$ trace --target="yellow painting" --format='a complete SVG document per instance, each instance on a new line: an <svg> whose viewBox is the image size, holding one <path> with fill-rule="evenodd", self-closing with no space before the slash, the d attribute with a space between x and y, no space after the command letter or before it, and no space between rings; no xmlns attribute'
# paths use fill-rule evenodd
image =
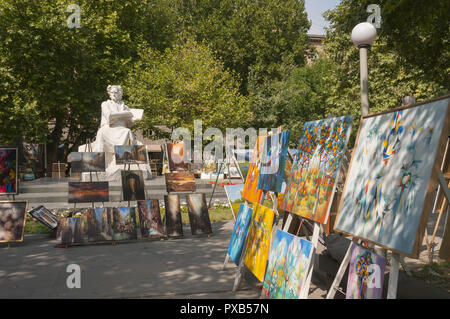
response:
<svg viewBox="0 0 450 319"><path fill-rule="evenodd" d="M264 277L269 250L270 241L274 217L274 211L271 209L254 203L254 210L248 234L245 258L245 264L254 275L262 282Z"/></svg>
<svg viewBox="0 0 450 319"><path fill-rule="evenodd" d="M258 136L253 152L247 176L242 194L243 198L250 202L257 203L260 201L262 194L262 190L258 189L257 188L258 181L259 177L259 170L265 138L267 136Z"/></svg>

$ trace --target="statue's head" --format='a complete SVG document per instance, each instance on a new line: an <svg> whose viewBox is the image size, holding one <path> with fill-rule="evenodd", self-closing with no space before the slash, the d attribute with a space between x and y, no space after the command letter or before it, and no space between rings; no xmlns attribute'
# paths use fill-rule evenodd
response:
<svg viewBox="0 0 450 319"><path fill-rule="evenodd" d="M108 85L107 90L108 93L111 100L115 102L117 102L121 101L123 93L122 87L119 85Z"/></svg>

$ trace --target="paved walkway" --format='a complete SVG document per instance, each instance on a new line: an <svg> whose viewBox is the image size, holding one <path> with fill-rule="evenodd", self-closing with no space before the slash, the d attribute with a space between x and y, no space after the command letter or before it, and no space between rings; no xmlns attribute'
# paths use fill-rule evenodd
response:
<svg viewBox="0 0 450 319"><path fill-rule="evenodd" d="M233 225L232 221L213 224L213 234L209 237L201 237L191 236L189 227L184 225L185 238L162 240L145 240L129 243L77 246L70 248L55 248L57 242L45 235L26 235L23 243L13 244L8 248L6 244L0 244L0 298L183 298L260 298L261 284L247 270L244 276L244 280L240 290L233 294L232 289L237 266L230 262L225 270L221 271ZM313 276L309 298L324 299L339 264L322 249L319 256L320 268ZM399 298L450 298L449 294L441 289L430 286L421 280L406 276L401 270L400 275L398 293ZM70 264L78 264L81 268L81 289L69 289L66 285L67 276L66 267ZM336 298L344 297L338 293Z"/></svg>

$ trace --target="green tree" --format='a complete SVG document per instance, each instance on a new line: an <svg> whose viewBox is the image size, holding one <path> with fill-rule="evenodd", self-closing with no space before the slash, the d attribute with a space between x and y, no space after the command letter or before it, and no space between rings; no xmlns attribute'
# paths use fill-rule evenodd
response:
<svg viewBox="0 0 450 319"><path fill-rule="evenodd" d="M227 127L243 127L251 121L248 99L239 93L239 83L229 71L225 70L222 62L218 61L207 47L188 39L185 44L179 44L162 52L152 49L143 49L140 53L140 58L131 72L124 90L129 97L127 102L130 106L144 109L144 119L137 124L144 132L154 131L159 137L169 137L155 126L164 124L170 128L185 127L193 131L194 120L203 120L203 127L216 127L224 131Z"/></svg>
<svg viewBox="0 0 450 319"><path fill-rule="evenodd" d="M138 57L138 46L142 45L162 49L166 47L175 39L176 29L170 25L175 22L175 17L169 1L133 0L98 0L94 1L82 0L76 2L81 8L81 28L68 29L66 8L73 1L63 0L35 1L25 0L0 0L0 41L2 45L0 49L0 135L4 143L17 142L21 140L38 143L47 142L49 162L57 160L59 151L59 159L65 159L71 147L81 144L94 136L99 124L100 104L106 97L106 88L108 84L121 83ZM51 120L56 124L48 126ZM58 148L63 143L64 148Z"/></svg>

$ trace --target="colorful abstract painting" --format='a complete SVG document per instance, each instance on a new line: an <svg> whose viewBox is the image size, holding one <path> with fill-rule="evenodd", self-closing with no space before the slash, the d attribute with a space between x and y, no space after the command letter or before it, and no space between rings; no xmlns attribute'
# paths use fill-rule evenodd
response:
<svg viewBox="0 0 450 319"><path fill-rule="evenodd" d="M26 219L26 215L28 202L26 201L0 201L0 242L19 242L23 241L24 232Z"/></svg>
<svg viewBox="0 0 450 319"><path fill-rule="evenodd" d="M203 192L202 194L190 194L186 196L186 201L188 209L188 212L192 235L208 234L212 233L211 223L210 220L208 208L206 200L206 196Z"/></svg>
<svg viewBox="0 0 450 319"><path fill-rule="evenodd" d="M242 203L240 206L231 237L227 252L230 257L237 266L240 260L242 249L246 238L252 215L253 211L246 203Z"/></svg>
<svg viewBox="0 0 450 319"><path fill-rule="evenodd" d="M259 168L263 152L262 154L264 144L265 136L258 136L252 155L244 187L243 194L242 193L243 198L250 202L254 203L258 203L261 199L262 194L262 190L257 188L258 181L259 177Z"/></svg>
<svg viewBox="0 0 450 319"><path fill-rule="evenodd" d="M265 138L263 151L260 167L259 177L257 185L258 189L280 193L283 181L290 135L290 131L285 131L280 134L270 135Z"/></svg>
<svg viewBox="0 0 450 319"><path fill-rule="evenodd" d="M0 148L0 195L17 194L18 192L17 182L18 174L18 165L17 158L18 154L16 148Z"/></svg>
<svg viewBox="0 0 450 319"><path fill-rule="evenodd" d="M430 180L435 165L438 149L443 152L447 138L448 106L450 97L410 107L368 116L363 119L355 146L335 226L335 230L378 244L387 248L412 257L418 256L425 224L420 222L432 208L436 179Z"/></svg>
<svg viewBox="0 0 450 319"><path fill-rule="evenodd" d="M165 206L165 225L166 235L175 237L183 236L182 220L181 213L180 199L179 195L171 194L164 196Z"/></svg>
<svg viewBox="0 0 450 319"><path fill-rule="evenodd" d="M159 200L153 199L154 200L139 201L137 202L139 219L140 229L142 237L157 237L164 236L164 230L161 219Z"/></svg>
<svg viewBox="0 0 450 319"><path fill-rule="evenodd" d="M113 239L112 218L112 208L89 208L86 213L87 221L87 226L88 241L91 242L109 241Z"/></svg>
<svg viewBox="0 0 450 319"><path fill-rule="evenodd" d="M349 267L347 288L346 295L346 299L382 299L384 276L386 262L385 258L357 245L353 245L352 247Z"/></svg>
<svg viewBox="0 0 450 319"><path fill-rule="evenodd" d="M118 208L113 208L113 215L112 213L113 221L112 225L113 229L113 240L133 240L137 239L137 227L136 222L135 207L120 207Z"/></svg>
<svg viewBox="0 0 450 319"><path fill-rule="evenodd" d="M245 201L242 198L242 194L244 186L244 184L238 184L234 185L226 185L224 186L229 202L230 206L235 217L236 217L240 208L241 203Z"/></svg>
<svg viewBox="0 0 450 319"><path fill-rule="evenodd" d="M266 299L299 299L302 287L303 287L311 258L312 246L311 242L295 236L281 230L277 230L275 238L272 244L266 273L263 284L262 297Z"/></svg>
<svg viewBox="0 0 450 319"><path fill-rule="evenodd" d="M254 204L253 212L250 227L248 233L248 238L246 247L245 264L256 277L259 281L263 281L266 268L267 259L269 251L269 247L274 217L274 212L273 210L258 204Z"/></svg>
<svg viewBox="0 0 450 319"><path fill-rule="evenodd" d="M284 196L282 209L291 213L299 215L323 224L327 222L333 194L343 154L344 154L351 129L353 119L352 115L343 117L328 119L305 123L303 134L299 142L299 146L294 158L290 176L290 182L287 186Z"/></svg>

